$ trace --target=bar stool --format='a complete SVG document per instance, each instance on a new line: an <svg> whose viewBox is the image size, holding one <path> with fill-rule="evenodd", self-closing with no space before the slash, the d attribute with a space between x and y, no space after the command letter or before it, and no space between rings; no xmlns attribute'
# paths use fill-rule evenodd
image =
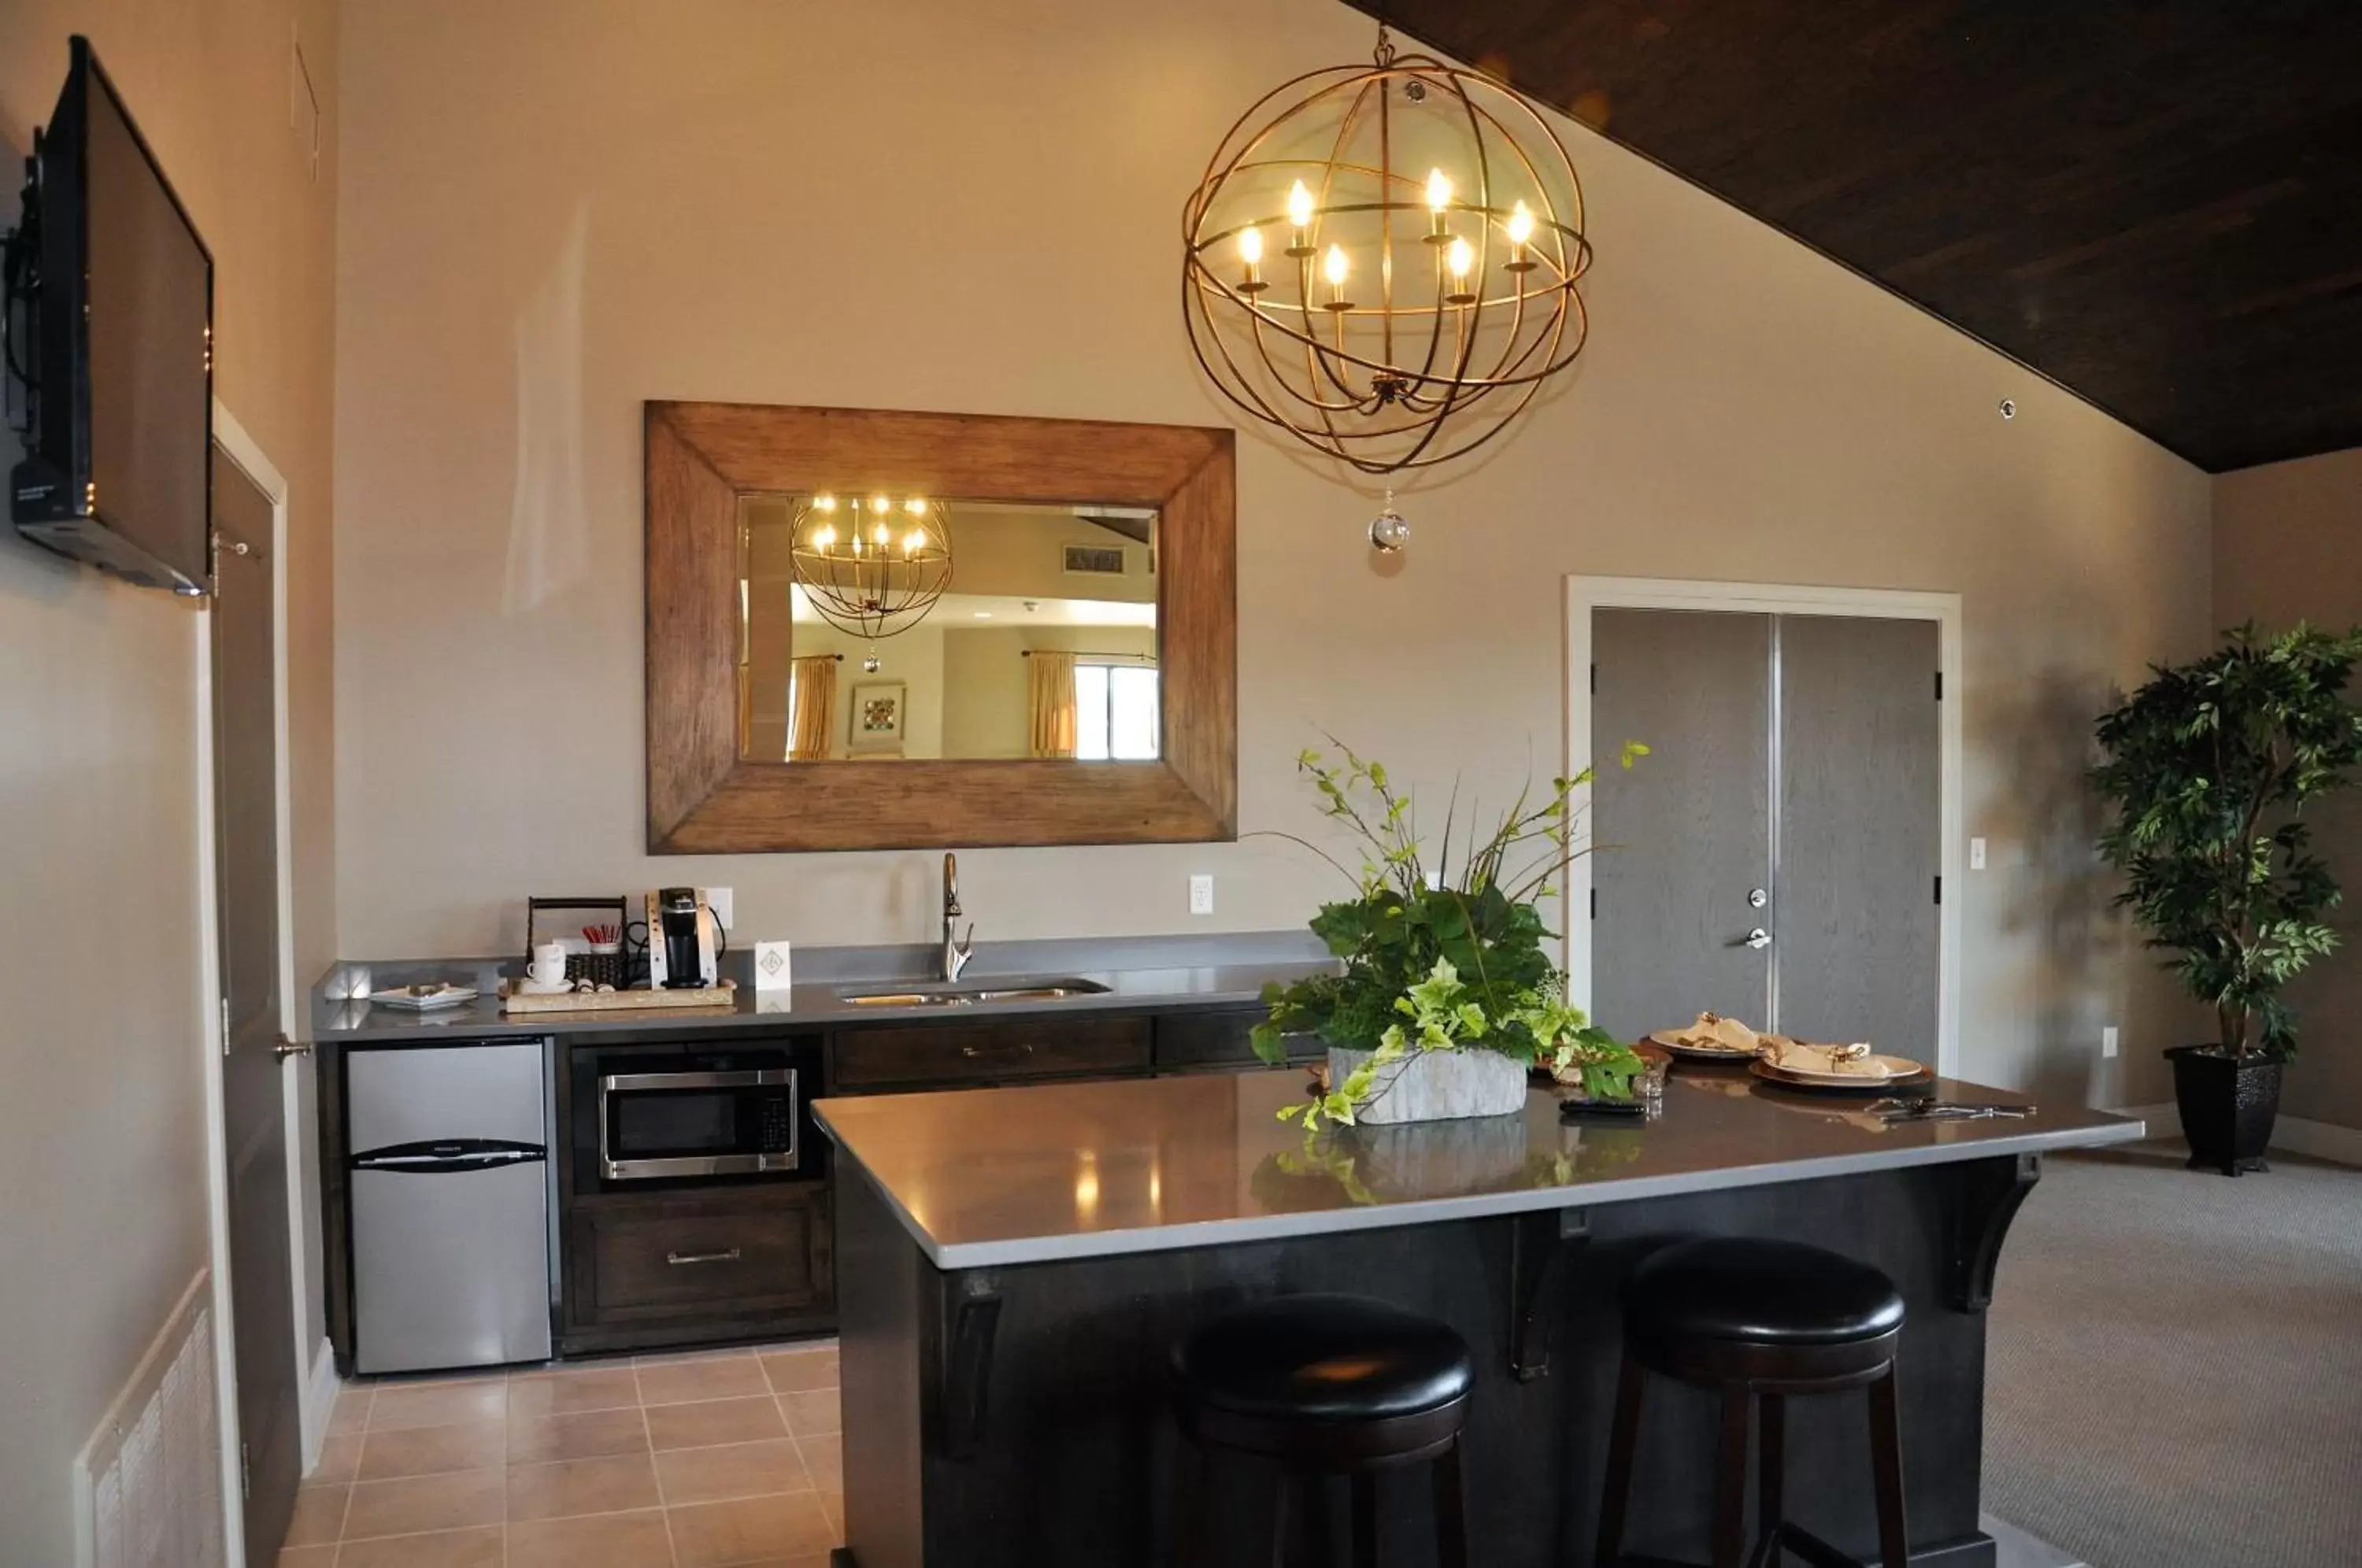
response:
<svg viewBox="0 0 2362 1568"><path fill-rule="evenodd" d="M1196 1330L1174 1353L1177 1411L1183 1433L1202 1449L1224 1449L1274 1462L1282 1470L1272 1543L1274 1568L1284 1561L1288 1478L1343 1475L1350 1479L1352 1562L1360 1568L1375 1563L1375 1472L1431 1459L1439 1560L1444 1568L1467 1568L1467 1546L1460 1444L1473 1371L1469 1347L1449 1325L1371 1299L1348 1295L1308 1294L1277 1298L1235 1310ZM1198 1568L1188 1546L1197 1510L1184 1504L1177 1511L1176 1568Z"/></svg>
<svg viewBox="0 0 2362 1568"><path fill-rule="evenodd" d="M1783 1518L1783 1473L1787 1397L1868 1387L1881 1559L1884 1568L1907 1568L1908 1557L1894 1365L1905 1307L1893 1282L1881 1270L1829 1251L1799 1243L1748 1238L1701 1238L1669 1245L1636 1266L1625 1290L1623 1313L1626 1341L1606 1466L1596 1559L1603 1568L1628 1562L1621 1550L1639 1437L1646 1371L1721 1393L1721 1418L1713 1545L1713 1568L1751 1568L1778 1562L1783 1548L1820 1568L1862 1568L1859 1562ZM1747 1462L1753 1405L1760 1398L1758 1536L1751 1552L1747 1544Z"/></svg>

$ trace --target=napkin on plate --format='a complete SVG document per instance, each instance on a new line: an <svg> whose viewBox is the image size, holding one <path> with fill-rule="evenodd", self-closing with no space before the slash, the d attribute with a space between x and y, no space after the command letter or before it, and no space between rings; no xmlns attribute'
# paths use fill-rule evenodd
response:
<svg viewBox="0 0 2362 1568"><path fill-rule="evenodd" d="M1692 1048L1723 1050L1753 1055L1758 1049L1760 1037L1750 1027L1737 1020L1707 1011L1700 1013L1693 1025L1669 1032L1667 1038Z"/></svg>
<svg viewBox="0 0 2362 1568"><path fill-rule="evenodd" d="M1838 1044L1812 1043L1778 1037L1764 1037L1762 1058L1772 1066L1791 1071L1884 1079L1892 1075L1884 1061L1874 1055L1868 1043Z"/></svg>

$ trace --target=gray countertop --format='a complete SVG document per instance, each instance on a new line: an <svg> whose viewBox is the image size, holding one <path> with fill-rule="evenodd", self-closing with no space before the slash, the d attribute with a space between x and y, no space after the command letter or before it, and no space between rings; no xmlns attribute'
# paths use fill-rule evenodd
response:
<svg viewBox="0 0 2362 1568"><path fill-rule="evenodd" d="M725 960L723 975L737 979L735 1000L729 1007L505 1015L500 1010L494 988L522 966L516 959L408 960L370 964L372 982L380 988L440 979L472 985L483 994L472 1002L426 1014L333 999L326 977L312 995L312 1039L320 1043L434 1043L454 1036L615 1034L621 1032L731 1033L911 1021L953 1022L997 1017L1234 1005L1255 1002L1268 981L1287 981L1333 966L1308 932L1174 937L1031 941L983 945L963 977L966 984L1006 987L1034 979L1077 977L1107 987L1106 992L1048 999L905 1006L856 1005L845 998L922 983L933 950L924 947L798 948L793 961L797 985L786 991L757 992L741 954Z"/></svg>
<svg viewBox="0 0 2362 1568"><path fill-rule="evenodd" d="M1427 1223L1872 1172L2019 1153L2136 1141L2143 1123L2087 1110L2045 1110L2031 1118L1886 1127L1862 1110L1863 1101L1780 1091L1727 1068L1680 1069L1667 1087L1664 1114L1646 1122L1561 1123L1557 1096L1535 1089L1523 1115L1404 1126L1341 1129L1312 1142L1275 1112L1305 1094L1305 1073L1288 1070L821 1100L815 1113L844 1155L868 1175L935 1266L955 1269L1262 1241L1348 1229ZM1937 1091L1948 1099L2018 1100L2005 1092L1944 1079Z"/></svg>

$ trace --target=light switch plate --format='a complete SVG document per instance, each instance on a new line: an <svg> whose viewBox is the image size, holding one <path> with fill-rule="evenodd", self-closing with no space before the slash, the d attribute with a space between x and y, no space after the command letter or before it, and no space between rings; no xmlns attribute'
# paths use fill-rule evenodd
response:
<svg viewBox="0 0 2362 1568"><path fill-rule="evenodd" d="M1987 841L1983 836L1970 837L1969 847L1969 868L1973 871L1985 870L1987 864Z"/></svg>
<svg viewBox="0 0 2362 1568"><path fill-rule="evenodd" d="M1188 878L1189 910L1193 915L1210 915L1214 910L1214 896L1213 878L1210 874L1192 874Z"/></svg>
<svg viewBox="0 0 2362 1568"><path fill-rule="evenodd" d="M770 942L759 941L753 944L752 962L756 988L758 992L775 993L791 990L791 944L784 941Z"/></svg>
<svg viewBox="0 0 2362 1568"><path fill-rule="evenodd" d="M728 887L702 889L709 908L714 918L726 932L734 926L734 889Z"/></svg>
<svg viewBox="0 0 2362 1568"><path fill-rule="evenodd" d="M2102 1033L2102 1054L2104 1058L2114 1058L2119 1055L2119 1029L2113 1025L2103 1027Z"/></svg>

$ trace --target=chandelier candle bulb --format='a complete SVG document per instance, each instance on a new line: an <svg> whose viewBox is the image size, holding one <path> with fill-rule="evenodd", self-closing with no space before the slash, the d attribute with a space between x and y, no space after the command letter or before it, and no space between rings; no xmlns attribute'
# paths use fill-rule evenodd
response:
<svg viewBox="0 0 2362 1568"><path fill-rule="evenodd" d="M1452 182L1438 168L1430 171L1426 182L1426 197L1431 218L1431 231L1428 237L1429 243L1441 245L1451 238L1448 214L1453 192Z"/></svg>
<svg viewBox="0 0 2362 1568"><path fill-rule="evenodd" d="M1473 250L1465 238L1455 237L1451 241L1445 254L1445 263L1452 282L1451 291L1446 294L1447 303L1463 307L1475 302L1476 295L1465 286L1473 263Z"/></svg>
<svg viewBox="0 0 2362 1568"><path fill-rule="evenodd" d="M1523 200L1518 200L1505 227L1511 245L1511 257L1506 265L1507 271L1523 272L1534 270L1536 263L1526 253L1534 231L1535 222L1530 210Z"/></svg>
<svg viewBox="0 0 2362 1568"><path fill-rule="evenodd" d="M1239 235L1239 248L1243 269L1240 289L1242 293L1253 293L1264 291L1268 286L1261 278L1260 268L1264 248L1263 237L1259 226L1248 226Z"/></svg>
<svg viewBox="0 0 2362 1568"><path fill-rule="evenodd" d="M1349 311L1352 307L1344 293L1344 287L1350 273L1350 259L1341 245L1331 244L1324 259L1323 272L1330 288L1330 295L1324 308L1335 312Z"/></svg>
<svg viewBox="0 0 2362 1568"><path fill-rule="evenodd" d="M1293 239L1286 254L1293 258L1307 259L1315 253L1308 235L1315 214L1314 198L1300 178L1293 183L1286 199L1286 212L1293 233Z"/></svg>

